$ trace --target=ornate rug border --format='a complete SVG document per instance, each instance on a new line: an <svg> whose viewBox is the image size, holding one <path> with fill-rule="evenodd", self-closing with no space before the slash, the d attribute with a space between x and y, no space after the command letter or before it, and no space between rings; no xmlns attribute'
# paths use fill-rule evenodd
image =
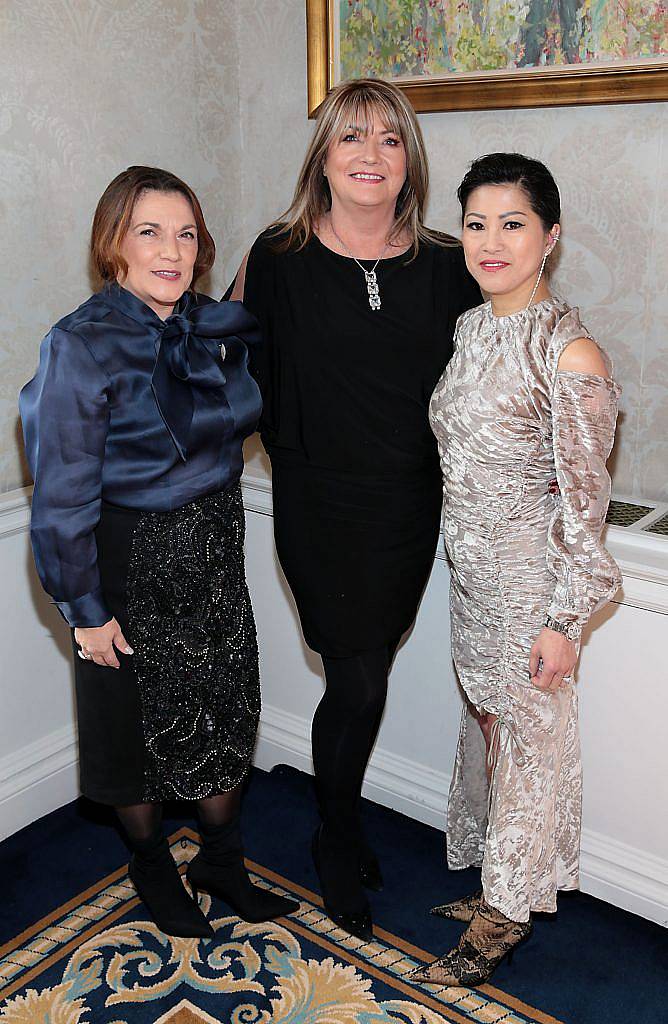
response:
<svg viewBox="0 0 668 1024"><path fill-rule="evenodd" d="M322 911L322 900L316 893L251 860L247 864L257 883L298 895L308 906L295 915L281 919L281 924L339 958L343 958L360 970L439 1013L456 1024L466 1024L483 1019L479 1014L495 1009L506 1012L495 1018L496 1024L564 1024L555 1018L492 986L486 985L476 989L437 987L432 985L409 984L402 978L419 962L430 962L435 956L378 926L374 927L375 942L366 943L336 927ZM140 902L128 878L126 864L58 907L0 947L0 1004L82 943L107 928ZM185 870L191 843L199 847L199 838L192 828L182 827L168 837L180 869ZM388 961L386 954L394 949L404 955Z"/></svg>

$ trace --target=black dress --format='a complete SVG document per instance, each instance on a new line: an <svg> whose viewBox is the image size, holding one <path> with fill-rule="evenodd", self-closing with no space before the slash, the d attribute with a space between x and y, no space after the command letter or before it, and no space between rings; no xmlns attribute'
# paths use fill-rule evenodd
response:
<svg viewBox="0 0 668 1024"><path fill-rule="evenodd" d="M272 464L276 547L281 564L296 601L305 639L311 648L329 657L347 657L396 642L413 621L431 569L439 530L442 488L437 449L426 415L432 390L451 355L454 325L461 312L480 303L479 289L466 270L461 248L422 244L414 260L409 253L382 260L376 268L382 304L380 311L370 309L364 274L352 259L333 253L314 236L301 251L279 254L266 234L255 241L247 264L244 305L259 318L264 343L253 355L253 370L263 395L262 439Z"/></svg>

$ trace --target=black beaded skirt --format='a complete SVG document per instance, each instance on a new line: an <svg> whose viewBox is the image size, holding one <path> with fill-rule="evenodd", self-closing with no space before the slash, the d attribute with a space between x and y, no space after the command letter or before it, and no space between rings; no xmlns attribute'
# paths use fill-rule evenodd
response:
<svg viewBox="0 0 668 1024"><path fill-rule="evenodd" d="M224 493L211 495L171 512L136 512L104 503L96 535L102 589L109 609L117 619L135 654L119 656L119 671L86 661L74 656L79 738L81 792L86 796L103 803L121 805L175 798L198 799L229 791L241 781L250 767L260 710L258 655L254 618L246 581L243 549L245 524L239 484Z"/></svg>

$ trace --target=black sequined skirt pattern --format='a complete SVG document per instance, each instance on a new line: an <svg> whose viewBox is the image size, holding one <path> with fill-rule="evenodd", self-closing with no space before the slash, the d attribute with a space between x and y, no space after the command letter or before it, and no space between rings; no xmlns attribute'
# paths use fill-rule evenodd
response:
<svg viewBox="0 0 668 1024"><path fill-rule="evenodd" d="M170 512L139 513L104 505L97 534L98 557L105 596L135 654L121 658L121 670L115 671L75 659L79 718L81 787L84 794L102 802L120 804L176 798L199 799L230 790L242 780L250 765L260 711L258 656L254 618L246 581L243 549L245 522L239 485L223 493L209 496Z"/></svg>

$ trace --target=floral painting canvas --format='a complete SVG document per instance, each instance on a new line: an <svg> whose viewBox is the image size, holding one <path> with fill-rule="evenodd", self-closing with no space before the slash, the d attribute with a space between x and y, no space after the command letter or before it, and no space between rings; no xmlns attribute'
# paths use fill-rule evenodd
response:
<svg viewBox="0 0 668 1024"><path fill-rule="evenodd" d="M403 80L455 77L480 73L491 74L575 66L613 67L617 65L641 67L664 60L668 54L668 7L665 0L466 0L335 0L333 6L335 55L339 79L367 75Z"/></svg>

